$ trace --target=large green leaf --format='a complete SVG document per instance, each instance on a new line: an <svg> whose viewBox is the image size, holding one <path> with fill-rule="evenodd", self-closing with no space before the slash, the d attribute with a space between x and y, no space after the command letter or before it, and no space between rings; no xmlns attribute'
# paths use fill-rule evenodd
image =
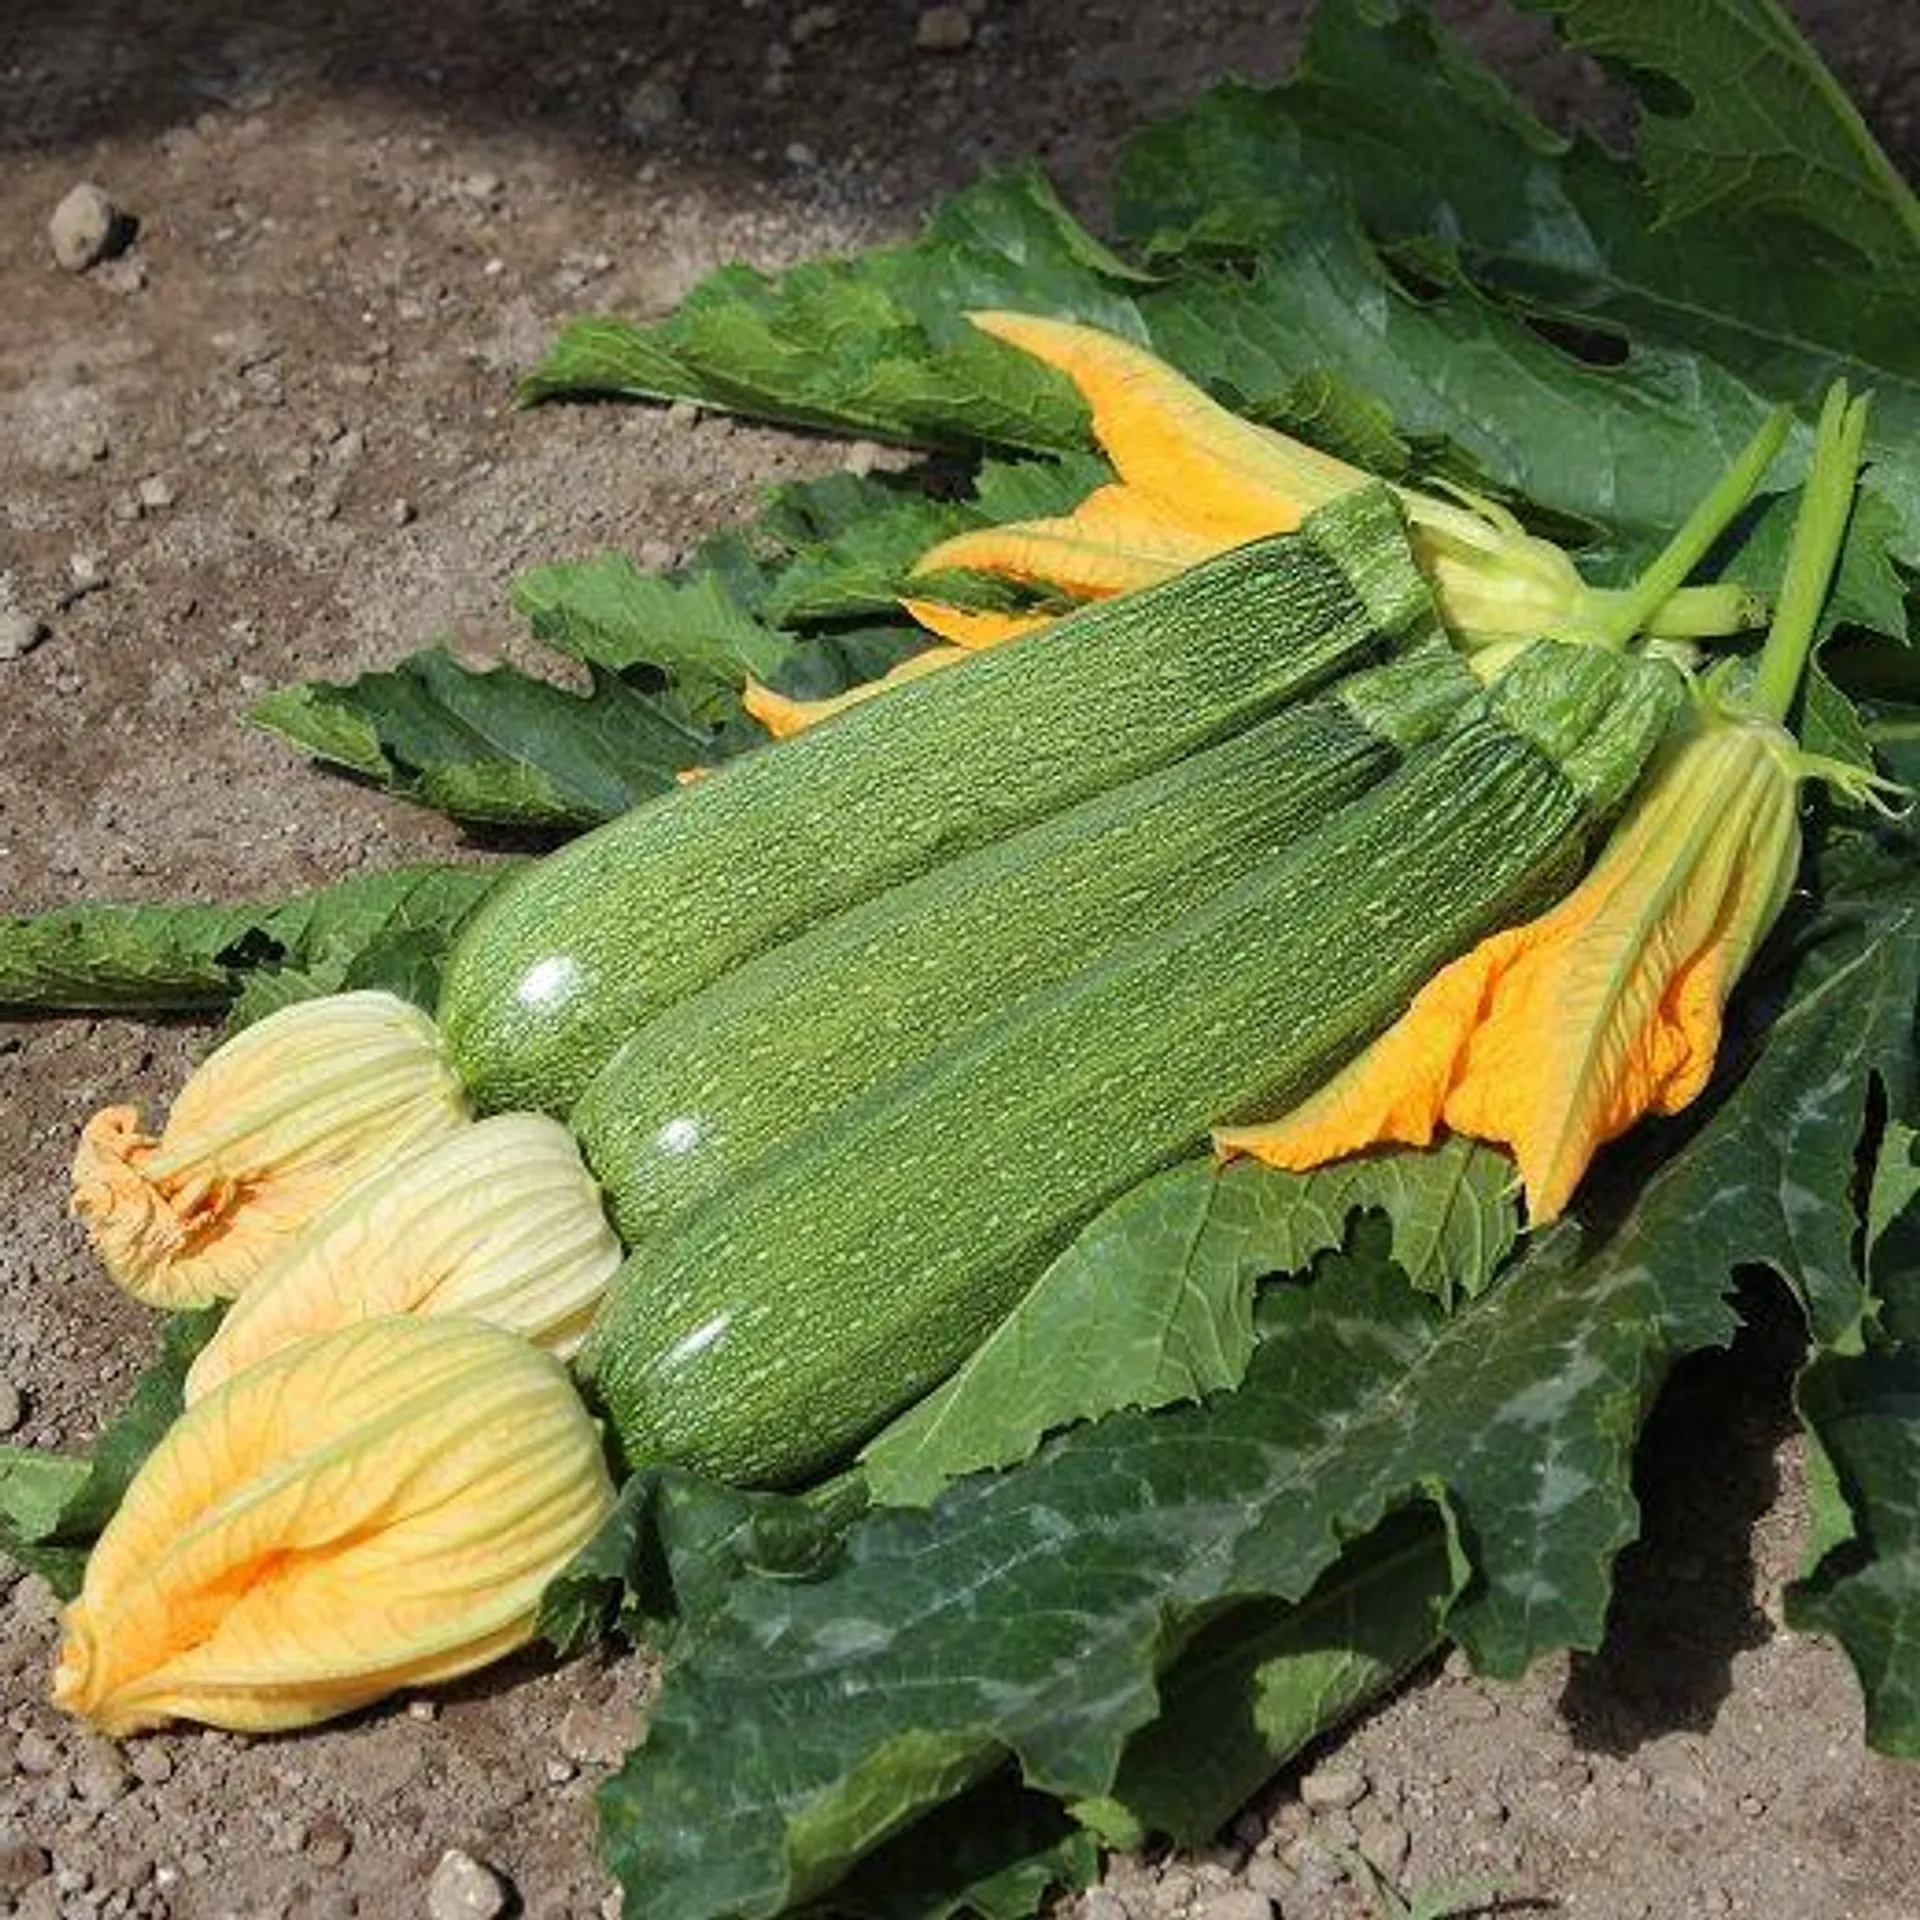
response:
<svg viewBox="0 0 1920 1920"><path fill-rule="evenodd" d="M1291 215L1287 138L1295 134L1328 184L1351 197L1372 233L1443 278L1465 273L1588 352L1605 347L1627 376L1651 348L1700 357L1772 398L1807 401L1836 373L1877 395L1871 450L1885 462L1882 484L1898 508L1902 555L1920 563L1920 332L1910 323L1920 258L1912 198L1772 0L1721 0L1680 13L1657 0L1528 0L1567 17L1570 35L1687 94L1696 112L1649 114L1640 137L1652 183L1583 137L1569 142L1549 132L1476 60L1406 0L1321 0L1298 78L1281 90L1229 92L1238 137L1214 143L1211 172L1135 180L1147 195L1122 218L1219 245L1266 245ZM1732 200L1693 192L1682 168L1665 164L1673 144L1702 137L1749 190ZM1859 271L1853 248L1870 237L1879 250L1872 271ZM1741 45L1731 82L1722 64L1730 42Z"/></svg>
<svg viewBox="0 0 1920 1920"><path fill-rule="evenodd" d="M1685 234L1709 211L1736 229L1762 230L1779 219L1846 241L1854 270L1865 270L1908 299L1920 297L1920 202L1872 138L1856 109L1776 0L1695 0L1680 14L1663 0L1520 0L1521 5L1556 16L1570 42L1606 62L1624 68L1648 94L1650 109L1638 129L1637 150L1667 223Z"/></svg>
<svg viewBox="0 0 1920 1920"><path fill-rule="evenodd" d="M479 671L465 667L440 649L428 649L387 671L370 673L343 684L308 683L276 691L254 706L251 718L315 756L460 819L542 827L578 827L596 823L673 786L678 772L713 757L714 735L671 696L642 691L614 674L596 670L591 694L579 695L507 667Z"/></svg>
<svg viewBox="0 0 1920 1920"><path fill-rule="evenodd" d="M1318 1254L1341 1245L1354 1212L1378 1207L1391 1222L1393 1256L1415 1284L1445 1300L1481 1292L1513 1245L1519 1226L1511 1165L1492 1149L1457 1139L1430 1153L1390 1152L1356 1158L1303 1176L1244 1162L1225 1168L1203 1159L1147 1180L1096 1218L1048 1268L1021 1304L952 1379L869 1442L860 1460L875 1499L891 1504L924 1504L949 1478L1025 1459L1047 1431L1115 1411L1175 1404L1238 1384L1254 1349L1253 1284L1263 1276L1304 1272Z"/></svg>
<svg viewBox="0 0 1920 1920"><path fill-rule="evenodd" d="M509 862L475 866L417 865L357 877L287 899L233 904L91 904L0 920L0 1006L52 1010L148 1012L203 1010L227 1005L249 979L285 973L324 983L319 991L345 984L398 984L375 976L376 963L401 951L430 963L444 952L466 917L510 868Z"/></svg>
<svg viewBox="0 0 1920 1920"><path fill-rule="evenodd" d="M1913 1205L1920 1180L1909 1127L1890 1125L1875 1190L1876 1268L1883 1295L1881 1336L1860 1356L1818 1356L1798 1383L1797 1399L1812 1451L1808 1475L1815 1502L1815 1546L1808 1574L1788 1595L1788 1619L1797 1627L1826 1631L1841 1643L1858 1673L1865 1697L1868 1738L1884 1752L1920 1759L1920 1209ZM1900 1089L1905 1105L1916 1090Z"/></svg>
<svg viewBox="0 0 1920 1920"><path fill-rule="evenodd" d="M575 392L683 399L797 424L835 427L908 442L964 445L977 442L1041 449L1069 448L1084 441L1084 412L1060 377L965 325L968 311L1005 306L1064 313L1126 332L1138 332L1126 291L1140 276L1073 221L1037 170L1027 167L991 176L939 207L921 241L838 260L810 262L771 279L746 267L729 267L702 283L671 318L649 328L596 317L571 326L521 389L528 400Z"/></svg>

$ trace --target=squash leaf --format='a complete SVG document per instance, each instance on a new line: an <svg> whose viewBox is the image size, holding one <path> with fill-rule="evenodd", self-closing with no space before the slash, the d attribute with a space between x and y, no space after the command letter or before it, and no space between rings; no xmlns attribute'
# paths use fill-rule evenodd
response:
<svg viewBox="0 0 1920 1920"><path fill-rule="evenodd" d="M228 1006L246 983L298 975L293 995L351 985L401 985L395 976L403 960L410 979L433 973L465 918L512 866L496 861L486 865L415 865L359 876L289 898L230 904L88 903L35 915L0 918L0 1007L48 1011L193 1012Z"/></svg>
<svg viewBox="0 0 1920 1920"><path fill-rule="evenodd" d="M1883 1305L1879 1331L1859 1355L1820 1355L1810 1363L1795 1394L1810 1444L1809 1480L1815 1503L1815 1538L1806 1575L1788 1594L1787 1617L1794 1627L1827 1632L1842 1645L1858 1674L1865 1699L1868 1738L1883 1752L1920 1759L1920 1666L1912 1651L1920 1642L1920 1213L1913 1130L1897 1121L1889 1126L1880 1159L1869 1220Z"/></svg>
<svg viewBox="0 0 1920 1920"><path fill-rule="evenodd" d="M1391 1221L1393 1256L1414 1283L1447 1303L1483 1291L1519 1234L1512 1168L1502 1155L1477 1143L1453 1139L1430 1153L1395 1151L1360 1157L1302 1176L1243 1161L1223 1168L1208 1159L1180 1165L1135 1187L1088 1225L960 1372L868 1443L860 1459L873 1498L885 1504L924 1504L949 1478L1026 1458L1047 1431L1114 1411L1191 1401L1238 1383L1255 1348L1254 1286L1265 1275L1303 1273L1318 1254L1341 1245L1354 1212L1378 1207Z"/></svg>

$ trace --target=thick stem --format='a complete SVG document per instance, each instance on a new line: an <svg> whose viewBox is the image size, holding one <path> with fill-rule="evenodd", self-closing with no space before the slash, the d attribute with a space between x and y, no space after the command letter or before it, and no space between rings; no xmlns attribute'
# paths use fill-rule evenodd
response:
<svg viewBox="0 0 1920 1920"><path fill-rule="evenodd" d="M1844 383L1837 381L1827 390L1770 633L1761 655L1749 699L1751 708L1782 724L1792 706L1816 635L1819 615L1839 559L1852 504L1864 439L1869 401L1864 397L1850 401Z"/></svg>
<svg viewBox="0 0 1920 1920"><path fill-rule="evenodd" d="M1657 557L1602 620L1601 643L1619 649L1646 627L1660 608L1679 588L1746 504L1784 443L1792 421L1788 409L1778 408L1772 412L1715 485Z"/></svg>
<svg viewBox="0 0 1920 1920"><path fill-rule="evenodd" d="M1649 638L1672 639L1710 639L1759 628L1766 624L1772 607L1765 595L1752 588L1731 581L1679 588L1660 604L1644 622L1644 631Z"/></svg>

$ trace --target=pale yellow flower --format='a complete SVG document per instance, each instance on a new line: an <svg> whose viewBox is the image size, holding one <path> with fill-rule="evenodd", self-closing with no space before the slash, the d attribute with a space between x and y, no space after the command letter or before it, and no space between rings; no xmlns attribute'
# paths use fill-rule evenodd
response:
<svg viewBox="0 0 1920 1920"><path fill-rule="evenodd" d="M279 1251L234 1304L186 1376L189 1405L242 1369L298 1340L384 1314L461 1314L506 1328L566 1358L574 1351L623 1253L602 1209L600 1193L565 1126L541 1114L504 1113L467 1125L347 1191Z"/></svg>
<svg viewBox="0 0 1920 1920"><path fill-rule="evenodd" d="M267 1017L216 1049L189 1077L157 1138L142 1131L134 1107L109 1107L87 1123L75 1156L72 1202L113 1280L143 1301L170 1308L200 1305L241 1292L284 1240L355 1183L469 1122L469 1105L430 1016L388 993L354 992L298 1002Z"/></svg>
<svg viewBox="0 0 1920 1920"><path fill-rule="evenodd" d="M374 1320L299 1343L247 1369L184 1413L144 1464L90 1555L80 1596L67 1608L53 1699L116 1737L181 1718L252 1731L304 1726L474 1669L529 1642L542 1589L594 1532L614 1499L597 1431L558 1360L510 1333L468 1319L397 1317Z"/></svg>

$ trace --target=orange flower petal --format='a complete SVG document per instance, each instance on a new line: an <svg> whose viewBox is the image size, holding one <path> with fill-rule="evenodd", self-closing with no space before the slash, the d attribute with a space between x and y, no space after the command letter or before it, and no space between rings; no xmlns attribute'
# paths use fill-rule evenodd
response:
<svg viewBox="0 0 1920 1920"><path fill-rule="evenodd" d="M1074 323L1006 312L980 312L969 316L975 325L1067 374L1089 405L1096 437L1126 487L1177 526L1212 540L1214 549L1297 526L1309 510L1360 484L1365 476L1345 463L1239 418L1145 349L1106 332Z"/></svg>
<svg viewBox="0 0 1920 1920"><path fill-rule="evenodd" d="M858 685L839 695L816 700L797 700L781 694L749 677L742 693L743 708L777 740L788 738L902 684L937 671L967 658L971 649L961 646L931 648L908 658L881 677Z"/></svg>
<svg viewBox="0 0 1920 1920"><path fill-rule="evenodd" d="M1648 1113L1676 1113L1697 1096L1711 1074L1728 994L1784 904L1798 861L1797 776L1790 737L1771 725L1717 724L1672 749L1650 778L1588 876L1550 913L1492 937L1434 977L1392 1029L1310 1099L1277 1123L1219 1131L1216 1147L1300 1171L1382 1141L1424 1145L1440 1124L1513 1149L1536 1224L1563 1211L1596 1151Z"/></svg>
<svg viewBox="0 0 1920 1920"><path fill-rule="evenodd" d="M1041 612L1012 612L958 608L922 598L903 597L898 604L920 625L952 645L971 651L990 648L1050 624L1056 616Z"/></svg>
<svg viewBox="0 0 1920 1920"><path fill-rule="evenodd" d="M967 569L1021 581L1047 584L1084 599L1106 597L1148 586L1218 552L1234 542L1190 530L1144 496L1122 486L1110 485L1097 489L1070 515L971 530L935 545L916 562L913 572L923 574L946 569Z"/></svg>

